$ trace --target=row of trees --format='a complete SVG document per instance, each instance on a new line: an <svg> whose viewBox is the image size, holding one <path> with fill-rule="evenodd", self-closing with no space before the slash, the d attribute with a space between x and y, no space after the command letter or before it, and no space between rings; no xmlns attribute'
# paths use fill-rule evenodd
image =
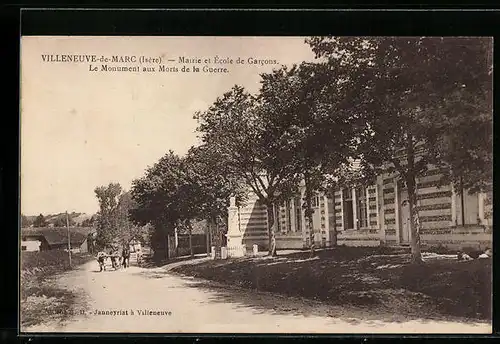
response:
<svg viewBox="0 0 500 344"><path fill-rule="evenodd" d="M443 183L452 181L458 188L473 191L488 189L492 181L492 40L479 38L445 38L411 37L405 38L313 37L305 40L317 57L316 62L283 67L261 75L261 88L254 96L240 86L235 86L216 100L207 110L195 114L202 144L181 158L171 151L134 183L130 194L138 206L132 210L134 220L141 224L153 223L158 237L164 237L181 223L188 226L191 218L208 219L210 224L219 216L225 216L229 196L237 196L238 202L244 202L245 190L251 190L268 209L269 254L276 255L273 237L276 222L275 205L297 194L300 183L305 183L304 208L313 251L312 198L315 191L330 190L353 183L372 183L374 177L382 172L394 173L408 189L408 200L411 217L412 256L414 262L421 262L419 233L420 225L417 207L417 178L423 175L431 165L444 171ZM360 169L352 171L352 161L360 161Z"/></svg>
<svg viewBox="0 0 500 344"><path fill-rule="evenodd" d="M215 228L214 242L219 246L221 242L221 234L219 230L219 219L224 219L227 215L227 203L231 195L239 194L241 200L245 195L239 190L240 186L231 175L223 172L224 167L217 152L211 146L203 145L190 149L186 156L181 157L170 151L153 166L147 169L144 177L133 181L131 193L137 206L131 213L134 220L141 225L152 224L155 230L151 239L154 244L162 241L167 256L167 236L173 234L175 230L186 231L191 237L192 225L192 220L205 220L210 228Z"/></svg>

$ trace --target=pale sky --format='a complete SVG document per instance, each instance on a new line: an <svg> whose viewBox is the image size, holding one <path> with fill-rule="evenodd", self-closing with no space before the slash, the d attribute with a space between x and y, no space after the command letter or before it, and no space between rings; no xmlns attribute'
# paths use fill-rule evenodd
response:
<svg viewBox="0 0 500 344"><path fill-rule="evenodd" d="M196 111L208 108L216 99L236 83L255 93L259 87L259 73L268 72L282 64L289 65L306 60L311 61L314 57L303 37L23 37L21 43L21 212L27 215L47 214L68 211L94 213L99 209L93 190L98 186L118 181L127 191L133 179L141 177L147 167L152 165L170 149L179 154L185 154L191 145L196 145L196 122L192 117ZM181 66L177 63L179 56L207 58L222 57L237 58L276 59L279 65L226 65L230 71L226 74L148 72L89 72L89 63L43 62L42 55L82 54L104 56L120 55L162 57L166 66ZM108 63L109 66L133 66L139 63ZM91 63L100 69L103 63ZM177 62L167 62L170 58Z"/></svg>

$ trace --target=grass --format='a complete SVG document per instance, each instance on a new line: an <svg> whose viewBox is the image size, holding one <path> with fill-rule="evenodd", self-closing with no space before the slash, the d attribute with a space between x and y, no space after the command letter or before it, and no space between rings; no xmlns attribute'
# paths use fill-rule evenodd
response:
<svg viewBox="0 0 500 344"><path fill-rule="evenodd" d="M53 278L59 274L70 269L68 257L68 253L62 250L50 250L52 251L30 252L23 251L21 254L21 270L20 297L21 325L24 327L38 324L49 319L61 319L71 311L72 307L76 300L76 295L69 291L57 287ZM78 254L72 253L72 265L74 267L95 259L91 254Z"/></svg>
<svg viewBox="0 0 500 344"><path fill-rule="evenodd" d="M267 257L255 258L248 257L230 260L209 261L194 265L185 265L174 268L174 272L246 288L308 298L334 305L351 305L401 314L440 318L450 316L481 320L491 320L492 271L491 260L487 259L459 262L453 256L425 255L426 263L422 265L411 265L409 251L404 249L376 248L359 248L339 247L331 250L318 251L315 258L309 259L309 252L302 252L274 258Z"/></svg>

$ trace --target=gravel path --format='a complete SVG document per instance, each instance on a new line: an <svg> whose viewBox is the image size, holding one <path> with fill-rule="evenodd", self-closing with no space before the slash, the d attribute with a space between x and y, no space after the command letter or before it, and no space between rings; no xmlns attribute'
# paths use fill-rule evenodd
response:
<svg viewBox="0 0 500 344"><path fill-rule="evenodd" d="M79 303L63 322L49 322L20 330L27 332L78 332L207 333L491 333L491 325L487 323L477 323L453 321L440 321L405 318L392 314L372 314L369 309L354 309L327 306L308 300L279 296L273 294L235 289L191 278L187 278L171 274L168 267L149 269L137 267L99 273L96 262L90 262L73 271L60 276L58 283L61 287L70 289L79 294Z"/></svg>

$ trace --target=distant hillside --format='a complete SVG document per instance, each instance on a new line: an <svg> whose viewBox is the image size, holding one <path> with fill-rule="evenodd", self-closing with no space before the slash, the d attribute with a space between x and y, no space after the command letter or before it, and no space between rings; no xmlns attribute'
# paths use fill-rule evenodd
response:
<svg viewBox="0 0 500 344"><path fill-rule="evenodd" d="M78 216L79 217L74 218L75 223L79 225L81 225L81 224L83 221L91 219L94 214L89 214L83 213Z"/></svg>
<svg viewBox="0 0 500 344"><path fill-rule="evenodd" d="M93 214L80 213L76 212L67 213L70 220L70 224L73 226L81 226L84 221L92 218ZM48 223L54 225L58 224L65 223L66 219L66 213L59 213L57 214L43 214L45 218ZM22 224L22 227L27 227L34 222L38 215L31 215L29 216L23 215L23 221L26 222Z"/></svg>
<svg viewBox="0 0 500 344"><path fill-rule="evenodd" d="M69 216L74 222L74 224L78 226L82 224L82 222L89 219L93 216L92 214L80 213L73 213ZM54 220L60 217L64 218L65 220L65 213L63 214L59 214L54 217ZM50 222L53 222L49 220L47 220Z"/></svg>

